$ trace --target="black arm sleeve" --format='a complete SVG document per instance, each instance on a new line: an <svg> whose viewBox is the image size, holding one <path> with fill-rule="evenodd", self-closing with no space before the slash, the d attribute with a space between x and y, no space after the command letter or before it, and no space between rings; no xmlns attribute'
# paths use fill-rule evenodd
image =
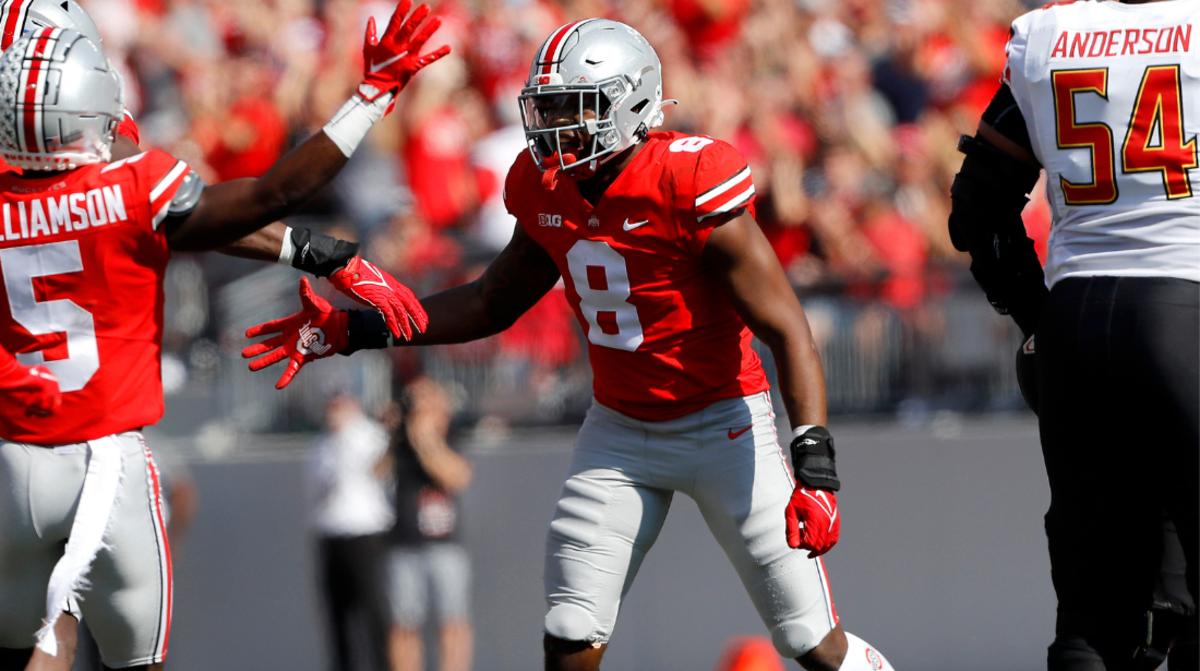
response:
<svg viewBox="0 0 1200 671"><path fill-rule="evenodd" d="M291 228L291 241L296 251L292 258L292 266L304 272L310 273L318 277L326 277L346 265L358 252L358 244L334 238L320 233L315 233L306 228Z"/></svg>
<svg viewBox="0 0 1200 671"><path fill-rule="evenodd" d="M982 120L1002 135L1034 155L1034 153L1027 126L1024 118L1010 88L1006 83L1002 83L982 115Z"/></svg>
<svg viewBox="0 0 1200 671"><path fill-rule="evenodd" d="M982 138L962 136L958 148L966 157L951 189L952 207L949 219L949 234L954 247L971 255L971 272L994 308L1001 314L1010 314L1027 336L1035 331L1047 292L1042 269L1031 241L1026 235L1021 215L1039 175L1039 166L1018 159L996 148ZM995 121L1007 129L1005 136L1028 145L1029 137L1019 110L1012 101L1012 93L1003 85L988 108Z"/></svg>

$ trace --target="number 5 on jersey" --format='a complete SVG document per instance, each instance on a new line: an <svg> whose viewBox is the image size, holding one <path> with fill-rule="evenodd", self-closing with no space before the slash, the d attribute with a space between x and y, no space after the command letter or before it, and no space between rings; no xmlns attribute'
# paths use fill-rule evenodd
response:
<svg viewBox="0 0 1200 671"><path fill-rule="evenodd" d="M44 352L38 351L16 355L19 361L28 366L41 364L50 369L59 381L63 393L81 390L99 369L99 355L92 314L71 300L66 299L37 301L33 282L36 278L84 271L78 240L60 242L0 250L0 266L13 320L35 337L65 332L67 358L47 361Z"/></svg>
<svg viewBox="0 0 1200 671"><path fill-rule="evenodd" d="M620 254L605 242L581 240L573 245L566 256L572 282L580 300L580 309L588 324L587 337L592 344L626 351L636 351L645 338L635 306L628 302L631 292L626 261Z"/></svg>

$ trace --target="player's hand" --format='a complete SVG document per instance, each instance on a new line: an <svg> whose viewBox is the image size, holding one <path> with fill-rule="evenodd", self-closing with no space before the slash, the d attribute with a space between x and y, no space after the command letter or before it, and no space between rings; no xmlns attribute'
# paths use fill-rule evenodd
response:
<svg viewBox="0 0 1200 671"><path fill-rule="evenodd" d="M428 325L428 317L420 302L412 291L389 274L361 257L355 256L343 267L330 275L329 280L339 291L360 303L374 308L382 314L389 330L396 339L412 340L414 329L423 333Z"/></svg>
<svg viewBox="0 0 1200 671"><path fill-rule="evenodd" d="M268 339L244 348L242 352L243 358L260 357L250 362L248 366L251 371L257 371L287 358L288 364L275 386L278 390L286 387L304 365L311 361L331 356L345 349L348 339L348 317L346 311L333 309L329 302L314 292L307 277L301 277L299 288L302 309L296 314L250 327L246 332L247 339L270 335Z"/></svg>
<svg viewBox="0 0 1200 671"><path fill-rule="evenodd" d="M399 92L419 70L450 53L450 46L444 45L424 55L420 55L421 49L441 24L440 18L435 17L426 21L431 12L429 5L421 4L409 15L413 0L401 0L394 11L382 36L377 38L374 18L369 18L363 46L364 66L364 78L358 89L359 96L372 103L382 95Z"/></svg>
<svg viewBox="0 0 1200 671"><path fill-rule="evenodd" d="M24 375L8 389L25 407L26 415L42 417L51 415L58 411L62 403L62 396L57 378L46 366L38 365L28 368L23 368Z"/></svg>
<svg viewBox="0 0 1200 671"><path fill-rule="evenodd" d="M787 543L792 549L805 549L810 551L808 555L811 559L827 552L839 541L841 523L835 492L809 488L799 484L794 490L785 512Z"/></svg>

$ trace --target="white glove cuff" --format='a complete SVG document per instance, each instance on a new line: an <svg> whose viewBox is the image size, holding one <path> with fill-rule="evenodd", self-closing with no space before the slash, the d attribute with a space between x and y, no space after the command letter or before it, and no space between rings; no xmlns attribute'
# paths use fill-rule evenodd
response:
<svg viewBox="0 0 1200 671"><path fill-rule="evenodd" d="M324 132L339 148L347 158L351 156L374 124L382 118L393 100L393 94L389 93L380 96L372 101L367 101L357 94L350 98L324 127Z"/></svg>
<svg viewBox="0 0 1200 671"><path fill-rule="evenodd" d="M277 262L280 264L291 266L296 250L292 238L292 227L285 226L280 253Z"/></svg>
<svg viewBox="0 0 1200 671"><path fill-rule="evenodd" d="M793 429L793 439L797 438L801 436L808 431L818 425L803 425Z"/></svg>

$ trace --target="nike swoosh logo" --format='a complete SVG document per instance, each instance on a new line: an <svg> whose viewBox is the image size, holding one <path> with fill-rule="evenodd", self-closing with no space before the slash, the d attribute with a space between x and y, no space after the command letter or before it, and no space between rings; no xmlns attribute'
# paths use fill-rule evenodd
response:
<svg viewBox="0 0 1200 671"><path fill-rule="evenodd" d="M753 425L749 425L739 430L730 429L727 431L727 435L728 439L732 440L736 439L751 429Z"/></svg>
<svg viewBox="0 0 1200 671"><path fill-rule="evenodd" d="M370 70L371 73L376 73L403 58L407 55L407 49L386 60L376 63L372 63Z"/></svg>
<svg viewBox="0 0 1200 671"><path fill-rule="evenodd" d="M645 220L638 222L631 223L628 219L625 219L623 226L624 231L628 232L636 229L649 223L649 220Z"/></svg>

